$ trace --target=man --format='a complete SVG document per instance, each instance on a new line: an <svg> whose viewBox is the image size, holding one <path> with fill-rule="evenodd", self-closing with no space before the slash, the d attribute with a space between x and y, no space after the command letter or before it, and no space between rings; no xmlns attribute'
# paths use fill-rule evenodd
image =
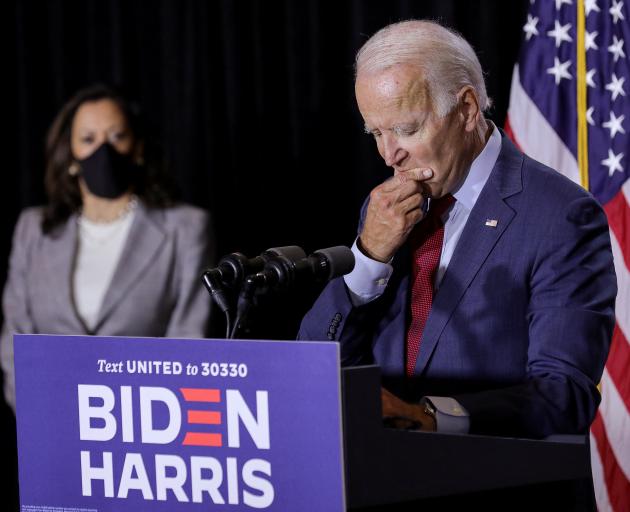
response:
<svg viewBox="0 0 630 512"><path fill-rule="evenodd" d="M615 276L605 213L590 194L554 171L520 153L498 128L484 118L483 111L489 107L481 66L471 46L457 34L433 22L409 21L388 26L372 36L357 54L355 92L366 130L374 136L380 155L395 174L372 191L361 212L359 235L353 248L357 262L354 272L329 284L302 322L299 338L339 340L343 365L378 363L383 371L383 415L398 426L450 432L542 437L556 433L587 432L600 399L596 386L602 373L614 325Z"/></svg>

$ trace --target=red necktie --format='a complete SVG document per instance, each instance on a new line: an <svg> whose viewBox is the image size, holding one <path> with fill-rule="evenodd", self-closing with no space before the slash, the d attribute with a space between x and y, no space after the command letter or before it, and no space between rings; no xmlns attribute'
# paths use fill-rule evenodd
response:
<svg viewBox="0 0 630 512"><path fill-rule="evenodd" d="M406 375L412 377L419 352L421 337L431 308L434 291L434 279L439 264L444 234L444 225L441 218L444 213L455 201L452 195L448 194L441 198L431 201L429 210L424 219L417 224L410 236L410 241L412 252L412 274L410 307L411 311L411 321L407 332L406 347Z"/></svg>

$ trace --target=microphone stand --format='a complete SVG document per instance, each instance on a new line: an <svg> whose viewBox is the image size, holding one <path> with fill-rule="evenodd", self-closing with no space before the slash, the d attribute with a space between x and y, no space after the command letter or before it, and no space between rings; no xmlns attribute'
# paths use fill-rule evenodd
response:
<svg viewBox="0 0 630 512"><path fill-rule="evenodd" d="M232 330L232 308L228 298L228 294L216 269L205 271L202 276L204 285L214 301L224 314L226 318L226 338L229 338Z"/></svg>
<svg viewBox="0 0 630 512"><path fill-rule="evenodd" d="M227 337L229 339L234 339L239 331L243 330L247 324L248 319L248 315L255 301L255 296L258 289L261 284L264 284L264 278L258 274L254 274L246 277L238 297L237 306L237 313L233 328L229 333Z"/></svg>
<svg viewBox="0 0 630 512"><path fill-rule="evenodd" d="M289 289L295 278L296 273L296 268L302 260L288 257L284 255L280 255L267 261L263 270L255 274L251 274L246 277L243 283L237 302L237 314L233 329L228 338L233 339L239 331L245 327L247 320L247 316L255 302L255 295Z"/></svg>
<svg viewBox="0 0 630 512"><path fill-rule="evenodd" d="M303 250L295 245L269 249L259 256L250 260L238 252L228 256L219 261L219 267L205 271L202 277L205 286L215 302L224 313L227 321L226 332L226 339L233 339L248 326L249 314L256 301L257 295L286 291L308 279L324 282L350 272L354 266L354 257L350 249L344 246L331 247L317 251L307 257ZM234 305L234 294L239 284L240 290ZM236 317L232 323L234 309L236 309Z"/></svg>

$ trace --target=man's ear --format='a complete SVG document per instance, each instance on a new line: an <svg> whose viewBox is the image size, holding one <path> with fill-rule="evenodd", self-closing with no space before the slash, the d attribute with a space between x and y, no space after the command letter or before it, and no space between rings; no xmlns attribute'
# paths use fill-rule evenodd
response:
<svg viewBox="0 0 630 512"><path fill-rule="evenodd" d="M472 86L467 85L460 90L457 95L461 118L466 131L471 132L476 129L479 119L482 114L479 104L479 100L475 90Z"/></svg>

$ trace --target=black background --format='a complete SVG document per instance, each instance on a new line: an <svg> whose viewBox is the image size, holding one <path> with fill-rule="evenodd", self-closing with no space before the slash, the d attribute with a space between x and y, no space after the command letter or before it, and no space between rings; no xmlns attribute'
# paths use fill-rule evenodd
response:
<svg viewBox="0 0 630 512"><path fill-rule="evenodd" d="M21 208L43 203L44 139L47 128L61 105L79 88L101 80L117 85L142 105L151 140L180 188L182 199L213 212L217 256L238 250L252 257L268 247L296 244L310 252L321 247L353 243L359 208L371 188L389 174L369 137L364 134L353 96L353 56L368 36L388 23L411 18L434 18L460 31L476 49L485 71L489 95L495 102L488 116L502 127L506 114L512 69L517 57L527 5L527 0L383 0L379 1L271 0L137 0L13 1L4 3L3 32L8 39L4 59L4 162L0 240L0 283L4 283L13 227ZM263 309L251 336L291 338L312 293L297 300L281 300ZM0 404L3 474L15 474L15 434L12 414ZM16 478L3 477L0 510L17 510Z"/></svg>

